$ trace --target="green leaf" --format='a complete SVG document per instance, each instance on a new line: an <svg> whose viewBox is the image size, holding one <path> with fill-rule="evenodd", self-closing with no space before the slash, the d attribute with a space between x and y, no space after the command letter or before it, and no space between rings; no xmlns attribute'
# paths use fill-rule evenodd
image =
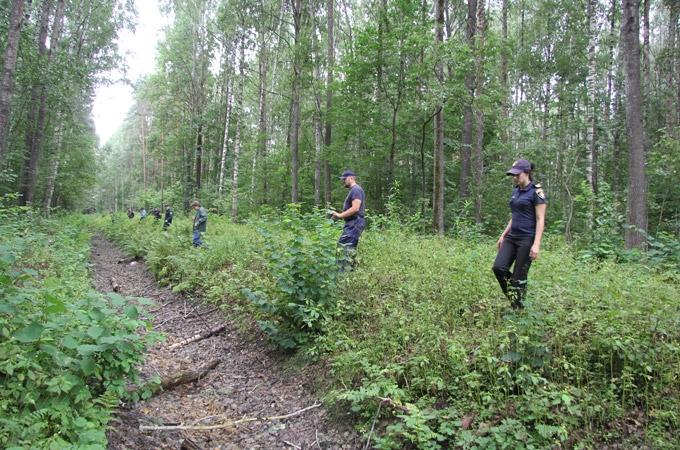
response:
<svg viewBox="0 0 680 450"><path fill-rule="evenodd" d="M102 335L104 331L104 328L100 326L94 325L93 325L88 329L87 333L91 338L96 339Z"/></svg>
<svg viewBox="0 0 680 450"><path fill-rule="evenodd" d="M121 307L125 305L126 301L124 297L114 292L111 292L107 294L107 295L111 301L112 304L117 307Z"/></svg>
<svg viewBox="0 0 680 450"><path fill-rule="evenodd" d="M67 335L62 341L62 345L67 348L69 349L73 349L77 348L80 343L81 342L72 335Z"/></svg>
<svg viewBox="0 0 680 450"><path fill-rule="evenodd" d="M137 319L139 315L139 314L138 310L136 306L130 306L126 308L125 307L125 312L124 312L127 317L131 319Z"/></svg>
<svg viewBox="0 0 680 450"><path fill-rule="evenodd" d="M89 357L85 357L84 359L80 361L80 365L81 369L85 375L91 375L95 372L96 366L96 365L93 359Z"/></svg>
<svg viewBox="0 0 680 450"><path fill-rule="evenodd" d="M43 332L44 328L40 323L34 322L14 333L13 337L19 341L25 343L34 342L38 340Z"/></svg>

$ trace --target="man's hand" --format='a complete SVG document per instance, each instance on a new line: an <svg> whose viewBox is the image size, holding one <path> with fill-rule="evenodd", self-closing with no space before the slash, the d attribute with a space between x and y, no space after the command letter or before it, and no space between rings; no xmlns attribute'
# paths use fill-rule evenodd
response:
<svg viewBox="0 0 680 450"><path fill-rule="evenodd" d="M498 240L496 244L497 250L501 250L500 249L504 240L504 238L502 235Z"/></svg>
<svg viewBox="0 0 680 450"><path fill-rule="evenodd" d="M336 219L340 219L342 218L340 214L336 211L332 211L332 218Z"/></svg>

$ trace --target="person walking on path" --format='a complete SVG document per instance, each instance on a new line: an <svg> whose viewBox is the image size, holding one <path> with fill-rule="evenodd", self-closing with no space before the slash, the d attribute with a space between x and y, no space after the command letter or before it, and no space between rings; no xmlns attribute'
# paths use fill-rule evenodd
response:
<svg viewBox="0 0 680 450"><path fill-rule="evenodd" d="M513 309L522 309L526 291L528 272L532 261L538 258L545 224L546 198L540 184L533 183L531 174L535 169L535 165L524 159L520 159L513 164L506 174L513 177L514 187L509 204L512 216L497 242L498 252L492 269L498 281L503 292L510 301ZM513 271L509 267L514 263Z"/></svg>
<svg viewBox="0 0 680 450"><path fill-rule="evenodd" d="M163 229L167 229L171 224L173 219L173 213L170 206L167 206L164 214L164 218Z"/></svg>
<svg viewBox="0 0 680 450"><path fill-rule="evenodd" d="M207 213L205 209L201 206L199 202L195 200L192 202L191 206L195 213L193 220L193 246L198 247L203 245L203 241L201 239L201 234L206 231L207 217Z"/></svg>
<svg viewBox="0 0 680 450"><path fill-rule="evenodd" d="M339 178L342 180L344 185L349 191L343 205L343 210L340 214L336 211L332 212L333 218L339 219L343 219L345 222L342 233L339 239L338 244L343 253L340 263L341 269L343 271L348 268L348 264L352 269L355 265L355 261L356 251L360 237L365 227L365 193L361 186L356 183L356 174L350 170L345 170Z"/></svg>

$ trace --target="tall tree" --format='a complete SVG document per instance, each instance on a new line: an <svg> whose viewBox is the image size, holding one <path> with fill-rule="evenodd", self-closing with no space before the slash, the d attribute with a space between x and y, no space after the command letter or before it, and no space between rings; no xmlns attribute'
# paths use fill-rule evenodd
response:
<svg viewBox="0 0 680 450"><path fill-rule="evenodd" d="M246 33L245 26L242 27L239 45L239 73L238 86L235 99L236 134L234 139L233 156L232 185L232 200L231 217L232 221L236 222L238 218L238 211L239 191L238 187L239 179L239 166L243 135L242 134L244 126L243 125L245 118L243 103L245 79L245 47Z"/></svg>
<svg viewBox="0 0 680 450"><path fill-rule="evenodd" d="M642 98L640 70L639 13L640 0L622 0L622 24L621 31L625 63L626 89L626 123L629 153L628 192L628 224L634 226L626 229L625 234L625 240L626 248L641 248L645 246L645 239L642 233L647 231L647 191L645 169L644 132L642 121Z"/></svg>
<svg viewBox="0 0 680 450"><path fill-rule="evenodd" d="M24 16L24 0L12 0L10 21L3 64L2 78L0 86L0 165L2 164L6 151L12 98L14 82L14 76L16 65L18 49Z"/></svg>
<svg viewBox="0 0 680 450"><path fill-rule="evenodd" d="M484 86L485 75L484 71L485 57L485 0L478 0L476 16L477 28L475 36L475 76L476 84L474 96L475 96L475 128L476 136L473 163L474 172L475 212L475 219L478 224L482 223L482 188L483 166L484 124L484 112L482 98Z"/></svg>
<svg viewBox="0 0 680 450"><path fill-rule="evenodd" d="M331 184L331 171L328 156L332 142L332 120L333 98L333 87L335 56L334 23L334 0L327 0L327 51L326 84L326 105L325 128L324 140L325 154L322 162L324 174L324 199L326 203L332 202L331 195L332 191Z"/></svg>
<svg viewBox="0 0 680 450"><path fill-rule="evenodd" d="M289 141L291 160L291 203L299 203L299 152L300 114L300 88L302 73L302 63L301 34L305 15L304 10L303 0L291 0L294 31L294 44L293 48L294 54L292 88L291 101L290 130Z"/></svg>
<svg viewBox="0 0 680 450"><path fill-rule="evenodd" d="M434 129L434 168L433 172L434 176L433 185L433 223L435 232L443 237L445 231L444 216L445 172L444 133L444 119L443 104L440 99L435 106ZM435 36L434 43L436 48L440 51L443 45L444 21L444 0L435 0ZM444 77L444 66L441 58L438 58L435 69L436 79L439 88L443 87Z"/></svg>
<svg viewBox="0 0 680 450"><path fill-rule="evenodd" d="M474 119L472 105L475 94L475 71L471 69L466 70L465 83L466 90L463 108L463 126L461 147L460 154L460 173L458 191L459 198L464 199L468 197L470 193L471 157L472 153L473 127ZM474 41L477 28L477 0L467 0L466 38L469 48L474 52Z"/></svg>

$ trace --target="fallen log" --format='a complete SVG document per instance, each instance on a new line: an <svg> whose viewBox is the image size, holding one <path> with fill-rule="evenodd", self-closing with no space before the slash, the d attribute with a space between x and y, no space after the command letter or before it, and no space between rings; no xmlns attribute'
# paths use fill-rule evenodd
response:
<svg viewBox="0 0 680 450"><path fill-rule="evenodd" d="M190 370L173 374L162 378L161 381L161 386L163 390L169 390L181 385L196 381L198 381L206 376L208 372L218 366L221 360L217 359L195 370Z"/></svg>
<svg viewBox="0 0 680 450"><path fill-rule="evenodd" d="M208 331L202 334L198 334L192 337L173 344L168 347L169 350L172 350L188 344L196 342L210 337L214 335L222 333L226 329L226 325L222 325L218 327Z"/></svg>

